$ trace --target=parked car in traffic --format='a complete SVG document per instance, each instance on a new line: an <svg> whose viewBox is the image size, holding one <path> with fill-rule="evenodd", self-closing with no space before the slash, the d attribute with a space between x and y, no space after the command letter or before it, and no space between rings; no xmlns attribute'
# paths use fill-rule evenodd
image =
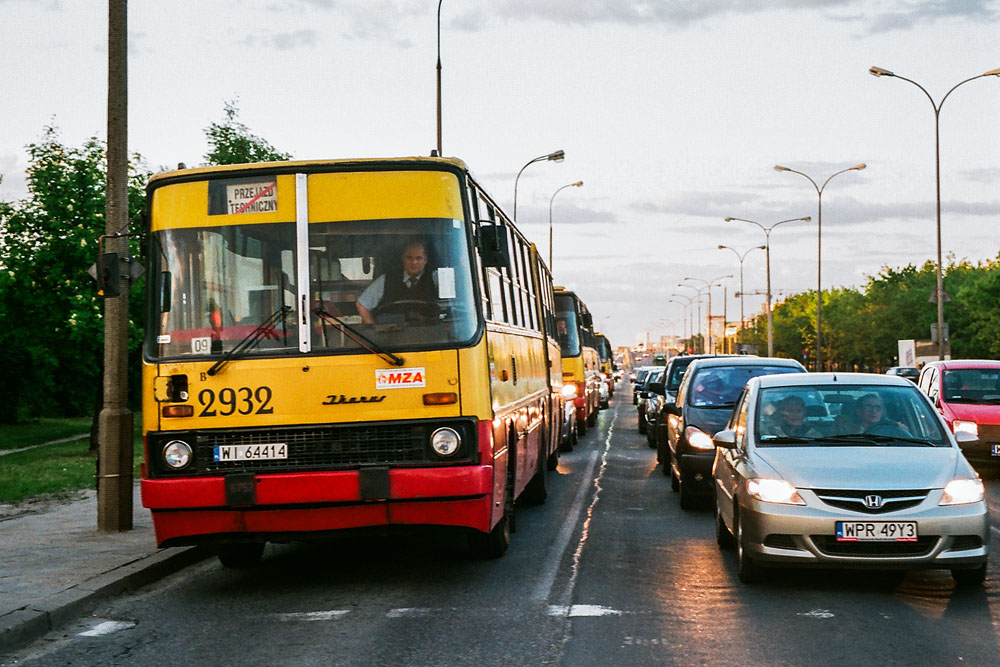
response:
<svg viewBox="0 0 1000 667"><path fill-rule="evenodd" d="M649 372L658 367L652 366L643 366L635 369L632 381L633 397L633 404L638 405L638 397L647 376Z"/></svg>
<svg viewBox="0 0 1000 667"><path fill-rule="evenodd" d="M920 374L920 370L918 368L910 366L894 366L886 370L886 375L894 375L906 378L916 383Z"/></svg>
<svg viewBox="0 0 1000 667"><path fill-rule="evenodd" d="M647 431L647 426L646 415L651 403L660 397L649 391L650 384L660 381L665 367L655 367L646 374L645 379L639 390L637 402L638 432L644 435Z"/></svg>
<svg viewBox="0 0 1000 667"><path fill-rule="evenodd" d="M650 447L657 449L657 462L661 464L668 459L667 426L669 415L667 411L661 410L663 405L674 402L685 372L693 361L704 358L719 358L739 355L719 355L702 354L698 355L682 355L671 358L667 365L661 382L650 384L647 391L659 394L662 398L659 409L652 413L647 410L647 440ZM669 475L669 466L664 465L661 469L664 475Z"/></svg>
<svg viewBox="0 0 1000 667"><path fill-rule="evenodd" d="M734 356L693 360L685 373L674 402L662 408L677 419L668 419L667 435L669 455L665 463L669 468L672 490L680 493L680 504L683 509L692 509L702 500L710 500L712 488L712 467L715 457L712 436L725 427L737 398L747 381L757 376L785 373L805 373L806 369L798 361L782 358Z"/></svg>
<svg viewBox="0 0 1000 667"><path fill-rule="evenodd" d="M952 435L916 386L904 378L874 374L823 373L772 375L749 380L725 429L715 435L714 492L717 542L721 548L736 548L739 579L749 583L763 578L771 567L794 566L879 569L948 568L958 584L981 585L987 569L989 529L984 486L959 447L974 437L962 430ZM808 406L819 402L826 407L823 415L809 416Z"/></svg>
<svg viewBox="0 0 1000 667"><path fill-rule="evenodd" d="M931 400L953 433L964 432L977 436L978 441L964 446L963 451L973 465L983 467L1000 465L1000 360L953 360L929 362L923 367L917 385Z"/></svg>

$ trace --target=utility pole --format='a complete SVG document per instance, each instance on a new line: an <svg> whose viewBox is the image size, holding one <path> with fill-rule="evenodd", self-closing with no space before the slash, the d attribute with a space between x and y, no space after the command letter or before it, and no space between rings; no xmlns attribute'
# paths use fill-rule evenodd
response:
<svg viewBox="0 0 1000 667"><path fill-rule="evenodd" d="M132 530L133 417L127 406L128 295L130 282L122 262L113 268L121 273L122 288L120 297L105 299L104 377L103 384L104 403L99 419L98 508L98 528L105 532ZM106 228L106 250L124 258L128 256L128 240L124 235L128 222L127 88L127 0L108 0L109 13L108 42L108 114L107 137Z"/></svg>

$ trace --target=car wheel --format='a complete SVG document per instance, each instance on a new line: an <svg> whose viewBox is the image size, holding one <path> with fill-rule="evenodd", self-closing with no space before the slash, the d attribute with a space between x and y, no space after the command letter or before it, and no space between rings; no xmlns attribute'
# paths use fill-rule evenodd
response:
<svg viewBox="0 0 1000 667"><path fill-rule="evenodd" d="M986 578L987 564L983 563L980 567L972 569L952 569L950 573L958 586L977 586L982 585Z"/></svg>
<svg viewBox="0 0 1000 667"><path fill-rule="evenodd" d="M588 417L587 422L588 426L591 427L595 426L598 418L598 411L594 409Z"/></svg>
<svg viewBox="0 0 1000 667"><path fill-rule="evenodd" d="M716 541L721 550L731 550L735 544L733 535L729 530L721 516L718 506L718 502L716 500L715 514Z"/></svg>
<svg viewBox="0 0 1000 667"><path fill-rule="evenodd" d="M238 543L236 544L223 544L219 546L217 556L222 565L227 568L238 569L252 567L256 565L260 562L266 543Z"/></svg>
<svg viewBox="0 0 1000 667"><path fill-rule="evenodd" d="M684 510L694 510L697 506L697 499L691 490L690 480L686 484L682 473L679 481L680 507Z"/></svg>
<svg viewBox="0 0 1000 667"><path fill-rule="evenodd" d="M644 414L639 414L638 419L638 432L641 434L647 434L647 426Z"/></svg>
<svg viewBox="0 0 1000 667"><path fill-rule="evenodd" d="M586 435L588 428L586 419L582 420L577 420L577 433L580 438Z"/></svg>
<svg viewBox="0 0 1000 667"><path fill-rule="evenodd" d="M765 576L765 570L752 559L746 551L745 544L747 538L743 530L742 521L738 512L734 516L734 520L736 529L735 536L735 546L737 551L738 569L738 576L741 582L748 584L755 583L763 580Z"/></svg>
<svg viewBox="0 0 1000 667"><path fill-rule="evenodd" d="M674 492L679 492L680 488L680 483L677 475L674 470L671 462L668 462L667 465L669 472L670 479L671 485L671 490Z"/></svg>

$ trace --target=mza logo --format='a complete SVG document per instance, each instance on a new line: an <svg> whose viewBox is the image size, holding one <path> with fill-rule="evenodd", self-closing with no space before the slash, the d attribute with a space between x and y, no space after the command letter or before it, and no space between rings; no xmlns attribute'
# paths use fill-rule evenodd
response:
<svg viewBox="0 0 1000 667"><path fill-rule="evenodd" d="M416 387L425 387L425 368L419 368L397 369L380 369L375 371L376 390Z"/></svg>

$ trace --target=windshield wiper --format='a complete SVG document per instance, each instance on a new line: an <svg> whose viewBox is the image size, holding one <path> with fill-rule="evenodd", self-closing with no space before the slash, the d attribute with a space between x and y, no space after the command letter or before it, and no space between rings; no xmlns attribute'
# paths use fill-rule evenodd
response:
<svg viewBox="0 0 1000 667"><path fill-rule="evenodd" d="M810 443L820 438L811 438L795 436L763 436L759 439L762 445L777 444L801 444Z"/></svg>
<svg viewBox="0 0 1000 667"><path fill-rule="evenodd" d="M917 444L934 447L938 445L927 439L916 438L904 436L896 436L890 435L858 433L860 434L846 434L818 437L813 441L834 445L856 445L861 444L882 445L893 442L901 442Z"/></svg>
<svg viewBox="0 0 1000 667"><path fill-rule="evenodd" d="M866 436L881 442L900 442L918 444L934 447L937 446L933 441L925 438L917 438L906 436L898 436L878 434L869 434Z"/></svg>
<svg viewBox="0 0 1000 667"><path fill-rule="evenodd" d="M405 363L404 359L386 350L376 343L365 336L336 316L328 312L321 308L317 308L312 311L325 322L330 324L356 343L372 353L395 366L401 366Z"/></svg>
<svg viewBox="0 0 1000 667"><path fill-rule="evenodd" d="M282 306L240 341L229 351L224 354L207 372L208 376L213 376L227 363L237 355L252 349L266 336L278 337L273 329L275 324L289 315L292 311L291 306Z"/></svg>

